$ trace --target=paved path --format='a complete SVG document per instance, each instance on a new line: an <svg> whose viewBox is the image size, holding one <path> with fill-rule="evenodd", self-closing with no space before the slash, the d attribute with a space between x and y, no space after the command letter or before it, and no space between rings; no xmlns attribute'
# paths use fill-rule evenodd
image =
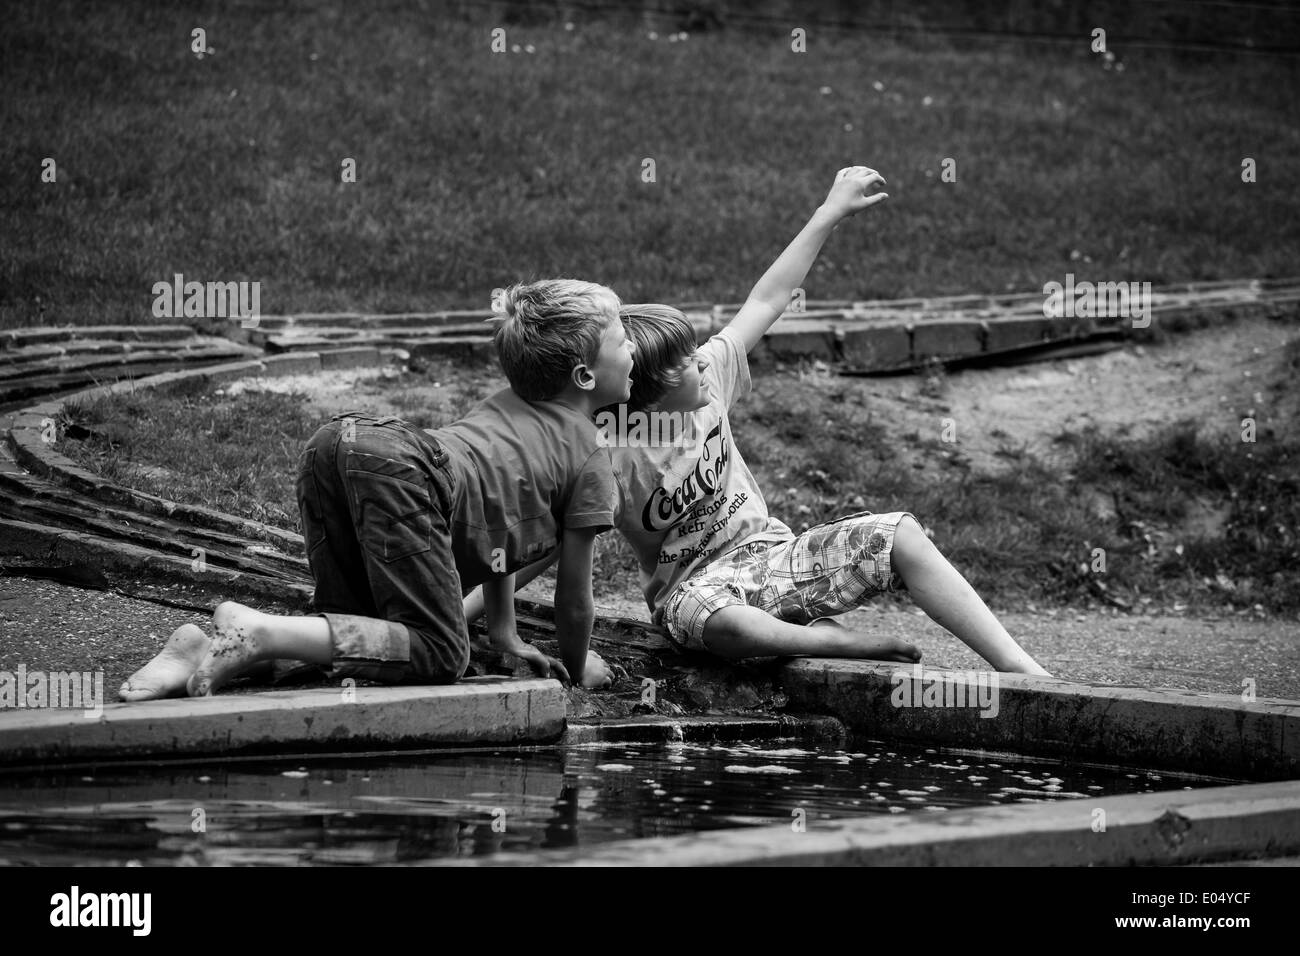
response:
<svg viewBox="0 0 1300 956"><path fill-rule="evenodd" d="M1003 612L999 615L1012 634L1052 673L1077 681L1110 683L1151 688L1165 687L1240 695L1244 678L1254 679L1256 696L1300 701L1300 622L1294 619L1188 618L1181 616L1133 616L1061 611L1051 612ZM148 660L174 628L187 621L203 626L208 616L177 610L107 592L84 590L55 582L5 576L0 579L0 670L14 671L18 664L49 671L104 669L106 689L114 690L129 674ZM938 626L913 611L881 607L852 613L842 620L881 629L918 644L928 665L964 669L981 667L980 659ZM606 605L606 613L645 618L644 607L632 599ZM544 589L524 593L547 597Z"/></svg>
<svg viewBox="0 0 1300 956"><path fill-rule="evenodd" d="M1171 688L1240 695L1245 677L1255 679L1256 696L1300 700L1300 618L1223 615L1190 618L1184 614L1132 615L1093 610L1083 613L1067 608L1011 611L993 608L1010 633L1050 672L1071 680L1156 688ZM884 605L851 613L839 619L847 625L883 630L918 645L926 665L959 669L981 668L982 659L904 600L897 606ZM607 599L597 613L649 620L643 601L630 597L624 600ZM535 600L550 598L549 587L537 581L520 593Z"/></svg>

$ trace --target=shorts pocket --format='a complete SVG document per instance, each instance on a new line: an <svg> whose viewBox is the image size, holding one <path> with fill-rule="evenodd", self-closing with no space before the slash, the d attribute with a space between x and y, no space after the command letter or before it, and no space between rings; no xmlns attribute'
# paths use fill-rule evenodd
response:
<svg viewBox="0 0 1300 956"><path fill-rule="evenodd" d="M347 466L348 486L354 524L360 544L369 555L386 563L390 563L432 550L433 521L432 508L425 472L410 464L378 456L355 452L349 454Z"/></svg>

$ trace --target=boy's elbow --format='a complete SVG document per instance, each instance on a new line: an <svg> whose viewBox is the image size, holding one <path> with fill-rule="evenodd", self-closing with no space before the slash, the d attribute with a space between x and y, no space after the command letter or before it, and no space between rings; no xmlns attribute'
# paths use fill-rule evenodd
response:
<svg viewBox="0 0 1300 956"><path fill-rule="evenodd" d="M594 601L589 576L582 576L575 580L561 578L557 583L554 598L557 615L570 613L579 614L594 614Z"/></svg>
<svg viewBox="0 0 1300 956"><path fill-rule="evenodd" d="M573 667L567 657L573 656L580 665L585 661L585 653L595 619L594 606L589 602L577 602L567 605L561 605L557 600L556 626L557 636L567 667Z"/></svg>
<svg viewBox="0 0 1300 956"><path fill-rule="evenodd" d="M557 614L556 619L557 627L561 632L560 639L570 636L576 636L589 637L595 619L594 606L588 601L565 605L562 610L557 607Z"/></svg>

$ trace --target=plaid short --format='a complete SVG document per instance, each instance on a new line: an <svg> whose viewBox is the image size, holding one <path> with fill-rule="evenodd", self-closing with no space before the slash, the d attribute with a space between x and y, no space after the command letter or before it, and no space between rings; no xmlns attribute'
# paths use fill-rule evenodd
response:
<svg viewBox="0 0 1300 956"><path fill-rule="evenodd" d="M737 548L701 568L672 592L663 606L662 622L672 640L687 649L708 651L703 639L705 623L712 613L727 606L747 605L757 607L782 620L803 625L859 607L877 593L907 590L890 565L895 532L902 517L915 517L907 512L880 514L864 512L816 526L790 540L757 542Z"/></svg>

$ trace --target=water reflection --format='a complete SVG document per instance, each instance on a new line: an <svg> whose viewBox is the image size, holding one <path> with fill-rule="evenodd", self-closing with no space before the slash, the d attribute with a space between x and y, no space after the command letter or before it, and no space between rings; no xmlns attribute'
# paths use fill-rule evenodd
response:
<svg viewBox="0 0 1300 956"><path fill-rule="evenodd" d="M863 742L842 750L813 751L776 742L757 744L590 745L567 748L319 760L300 765L251 763L157 769L105 768L91 773L0 776L0 864L313 865L397 863L525 850L581 846L628 838L662 836L717 828L825 820L876 813L933 813L952 808L1034 801L1039 802L1217 784L1226 781L1088 767L1008 757Z"/></svg>

